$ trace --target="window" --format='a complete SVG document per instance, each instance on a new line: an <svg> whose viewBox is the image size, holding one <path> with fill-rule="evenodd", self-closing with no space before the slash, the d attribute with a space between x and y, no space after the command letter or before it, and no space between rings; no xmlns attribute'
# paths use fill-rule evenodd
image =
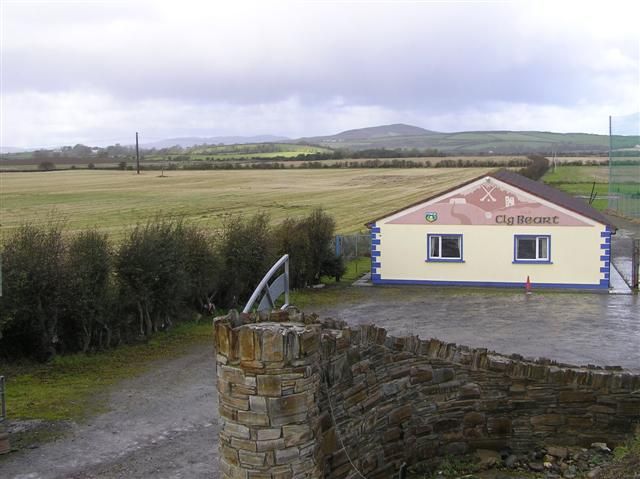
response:
<svg viewBox="0 0 640 479"><path fill-rule="evenodd" d="M541 263L550 263L550 236L516 235L515 238L514 262Z"/></svg>
<svg viewBox="0 0 640 479"><path fill-rule="evenodd" d="M462 253L462 235L445 235L429 234L427 241L428 252L427 261L455 261L460 262L463 260Z"/></svg>

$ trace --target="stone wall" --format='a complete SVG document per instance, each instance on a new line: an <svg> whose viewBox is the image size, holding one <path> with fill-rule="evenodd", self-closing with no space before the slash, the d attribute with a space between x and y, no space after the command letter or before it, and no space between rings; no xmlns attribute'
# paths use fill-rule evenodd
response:
<svg viewBox="0 0 640 479"><path fill-rule="evenodd" d="M531 361L516 355L508 357L491 352L415 337L394 338L377 326L347 327L344 323L291 311L259 316L231 314L215 320L221 426L220 439L220 468L224 478L334 478L359 477L356 468L368 478L392 478L404 461L408 464L450 454L460 454L477 449L524 451L543 444L566 445L588 445L594 441L615 445L627 439L640 419L640 378L615 368L575 367L546 360Z"/></svg>

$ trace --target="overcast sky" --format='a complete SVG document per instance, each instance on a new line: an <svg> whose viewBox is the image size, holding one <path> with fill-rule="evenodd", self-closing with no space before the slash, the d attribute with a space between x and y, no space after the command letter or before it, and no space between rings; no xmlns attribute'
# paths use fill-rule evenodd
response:
<svg viewBox="0 0 640 479"><path fill-rule="evenodd" d="M640 110L640 1L425 2L417 1L260 1L152 2L42 1L1 1L1 146L41 146L82 143L99 145L131 140L136 130L148 141L167 137L272 134L294 137L328 134L352 128L402 122L440 131L507 129L607 133L608 115L625 114Z"/></svg>

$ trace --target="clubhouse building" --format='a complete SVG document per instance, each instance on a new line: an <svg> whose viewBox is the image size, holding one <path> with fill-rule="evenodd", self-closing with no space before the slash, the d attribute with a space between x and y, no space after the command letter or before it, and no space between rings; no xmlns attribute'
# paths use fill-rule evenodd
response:
<svg viewBox="0 0 640 479"><path fill-rule="evenodd" d="M371 229L372 280L374 284L405 284L516 287L524 287L529 276L532 288L560 288L608 291L610 273L611 235L616 229L605 216L586 203L547 185L506 170L502 170L482 176L375 220L366 225Z"/></svg>

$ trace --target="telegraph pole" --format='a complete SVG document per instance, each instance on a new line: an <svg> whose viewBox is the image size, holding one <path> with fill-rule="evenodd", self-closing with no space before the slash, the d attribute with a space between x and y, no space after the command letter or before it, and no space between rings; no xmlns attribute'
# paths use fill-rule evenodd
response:
<svg viewBox="0 0 640 479"><path fill-rule="evenodd" d="M136 157L137 173L139 176L140 172L139 155L139 154L138 131L137 133L136 131Z"/></svg>

